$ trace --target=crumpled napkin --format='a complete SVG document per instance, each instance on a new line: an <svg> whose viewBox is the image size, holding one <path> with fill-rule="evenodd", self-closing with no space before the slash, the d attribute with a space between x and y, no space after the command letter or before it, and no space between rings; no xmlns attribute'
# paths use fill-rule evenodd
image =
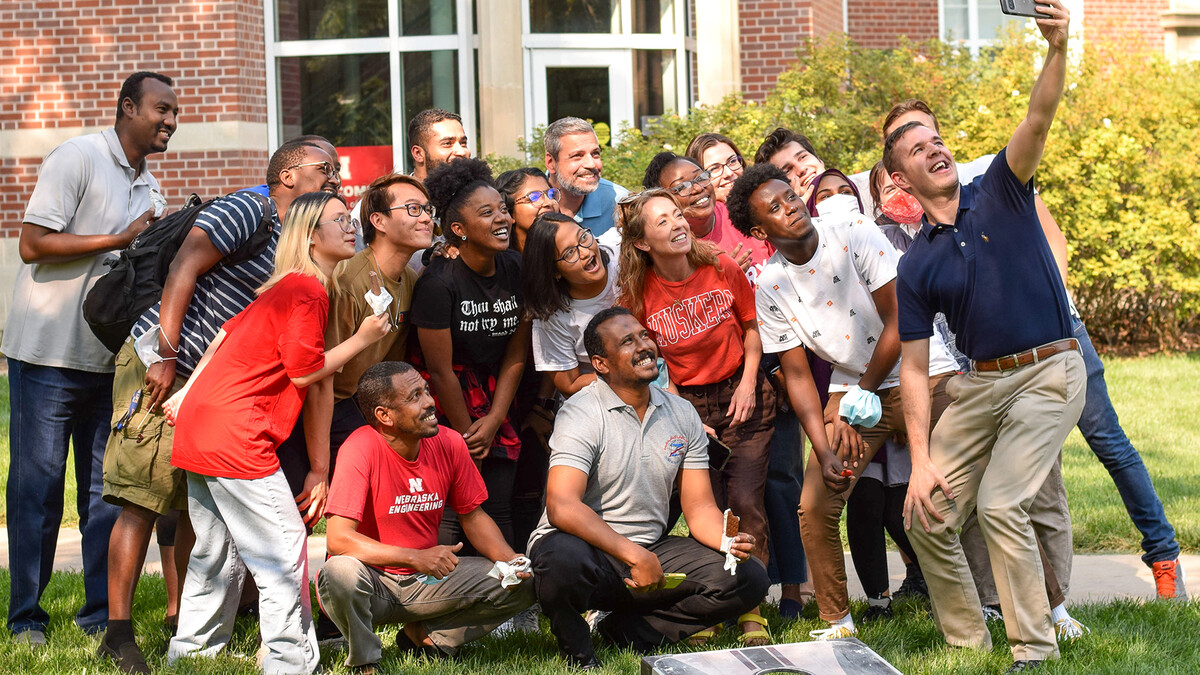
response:
<svg viewBox="0 0 1200 675"><path fill-rule="evenodd" d="M737 567L742 561L731 552L731 546L735 538L723 534L721 540L720 551L726 554L723 569L729 571L731 576L735 576L737 572Z"/></svg>
<svg viewBox="0 0 1200 675"><path fill-rule="evenodd" d="M519 573L529 573L532 567L531 560L524 556L519 556L508 562L502 561L497 561L487 575L495 579L500 580L502 588L507 588L520 584L523 580L516 575Z"/></svg>
<svg viewBox="0 0 1200 675"><path fill-rule="evenodd" d="M374 315L377 316L387 312L392 302L393 298L386 288L381 288L381 292L377 295L370 290L367 290L364 295L365 300L372 309Z"/></svg>
<svg viewBox="0 0 1200 675"><path fill-rule="evenodd" d="M866 428L874 427L880 421L882 413L880 399L875 393L864 390L855 385L841 399L839 407L839 415L846 419L847 423L853 426L860 426Z"/></svg>

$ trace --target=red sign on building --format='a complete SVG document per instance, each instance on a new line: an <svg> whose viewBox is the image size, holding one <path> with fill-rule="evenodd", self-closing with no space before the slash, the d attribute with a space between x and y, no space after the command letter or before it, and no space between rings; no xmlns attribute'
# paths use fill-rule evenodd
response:
<svg viewBox="0 0 1200 675"><path fill-rule="evenodd" d="M393 163L393 151L391 145L380 145L378 146L354 146L337 148L341 169L341 195L350 207L354 206L371 182L377 178L392 171Z"/></svg>

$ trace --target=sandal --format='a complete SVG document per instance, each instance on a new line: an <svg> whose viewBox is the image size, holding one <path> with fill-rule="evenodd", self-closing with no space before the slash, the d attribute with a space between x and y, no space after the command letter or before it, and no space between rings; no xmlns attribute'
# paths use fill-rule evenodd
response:
<svg viewBox="0 0 1200 675"><path fill-rule="evenodd" d="M687 638L687 643L691 646L698 647L702 647L707 645L709 641L716 637L721 632L721 625L719 624L710 628L696 632Z"/></svg>
<svg viewBox="0 0 1200 675"><path fill-rule="evenodd" d="M768 630L769 623L764 617L757 613L746 613L738 617L737 622L739 626L745 623L752 623L760 625L762 627L755 630L743 631L739 637L739 641L742 645L747 647L764 646L772 644L772 638Z"/></svg>

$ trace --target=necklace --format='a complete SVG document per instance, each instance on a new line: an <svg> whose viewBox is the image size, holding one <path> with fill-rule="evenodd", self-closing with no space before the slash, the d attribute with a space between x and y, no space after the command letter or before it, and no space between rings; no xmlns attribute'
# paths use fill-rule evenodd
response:
<svg viewBox="0 0 1200 675"><path fill-rule="evenodd" d="M681 289L671 303L671 309L680 308L684 307L682 301L686 295L687 291L687 286L695 272L694 271L684 279ZM656 281L665 295L670 299L672 294L659 274L655 271L654 275Z"/></svg>
<svg viewBox="0 0 1200 675"><path fill-rule="evenodd" d="M397 304L398 298L393 297L388 307L388 313L392 332L398 330L400 321L398 306ZM381 293L384 288L382 280L384 276L375 256L374 249L369 246L370 252L370 256L375 269L369 273L378 277L378 281L372 280L372 292L374 292L374 286L378 283Z"/></svg>

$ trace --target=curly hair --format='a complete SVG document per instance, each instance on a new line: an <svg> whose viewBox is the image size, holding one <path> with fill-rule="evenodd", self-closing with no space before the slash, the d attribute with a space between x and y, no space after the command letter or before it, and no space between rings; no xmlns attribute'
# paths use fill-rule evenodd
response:
<svg viewBox="0 0 1200 675"><path fill-rule="evenodd" d="M645 170L642 183L642 186L647 189L652 188L665 187L660 184L660 179L661 175L668 165L679 159L683 159L689 161L693 161L669 151L663 151L656 154L650 161Z"/></svg>
<svg viewBox="0 0 1200 675"><path fill-rule="evenodd" d="M460 207L479 189L485 187L494 189L491 171L486 162L477 158L465 158L438 166L426 177L425 184L431 201L439 213L443 232L449 241L457 245L461 245L461 240L452 230L451 225L456 222L463 223Z"/></svg>
<svg viewBox="0 0 1200 675"><path fill-rule="evenodd" d="M792 142L796 142L808 152L814 156L819 157L812 143L806 136L785 128L779 127L765 137L763 142L756 151L754 158L755 164L768 163L771 157L780 151L783 147Z"/></svg>
<svg viewBox="0 0 1200 675"><path fill-rule="evenodd" d="M750 231L755 224L750 204L750 199L754 192L762 185L771 180L778 180L786 184L789 183L786 173L767 162L761 162L746 169L742 176L735 181L727 197L726 202L730 219L737 230L747 236L752 236Z"/></svg>
<svg viewBox="0 0 1200 675"><path fill-rule="evenodd" d="M639 320L643 320L645 280L646 273L653 265L653 259L649 253L636 248L635 244L643 240L645 231L645 223L641 220L644 208L653 198L669 199L677 208L681 208L678 198L666 190L658 187L653 187L635 195L631 195L617 204L617 226L622 236L618 261L618 285L620 289L618 304L629 308ZM710 243L693 237L690 227L686 230L692 246L687 254L688 263L697 268L708 263L719 268L717 249Z"/></svg>

